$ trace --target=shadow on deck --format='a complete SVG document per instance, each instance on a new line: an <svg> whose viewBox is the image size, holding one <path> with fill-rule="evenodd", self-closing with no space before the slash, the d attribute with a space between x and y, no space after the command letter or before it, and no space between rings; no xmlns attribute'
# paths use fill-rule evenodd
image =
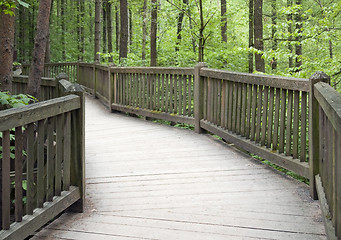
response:
<svg viewBox="0 0 341 240"><path fill-rule="evenodd" d="M86 211L81 214L66 213L38 233L31 239L185 239L322 239L326 238L318 202L310 199L308 186L280 174L259 163L236 149L207 135L200 135L190 131L166 126L119 114L112 114L99 102L87 96L86 101L86 198L87 204Z"/></svg>

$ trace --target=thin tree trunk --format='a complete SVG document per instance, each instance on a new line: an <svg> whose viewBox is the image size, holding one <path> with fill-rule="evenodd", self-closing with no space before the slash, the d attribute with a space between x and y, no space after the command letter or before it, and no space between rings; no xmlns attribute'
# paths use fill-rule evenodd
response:
<svg viewBox="0 0 341 240"><path fill-rule="evenodd" d="M14 39L15 25L15 17L8 14L6 14L2 11L0 11L0 91L5 91L12 92L12 81L13 73L12 69L13 63Z"/></svg>
<svg viewBox="0 0 341 240"><path fill-rule="evenodd" d="M226 35L227 29L227 25L226 8L226 0L221 0L221 32L222 42L227 42L227 33Z"/></svg>
<svg viewBox="0 0 341 240"><path fill-rule="evenodd" d="M107 28L108 46L108 53L112 53L113 52L112 39L112 3L109 1L107 1L106 10L107 8ZM110 55L109 62L113 62L113 57L111 56Z"/></svg>
<svg viewBox="0 0 341 240"><path fill-rule="evenodd" d="M296 38L295 39L296 43L295 48L295 53L296 57L295 62L295 68L296 68L295 72L299 72L301 70L302 62L301 58L302 54L302 35L301 37L302 29L302 16L301 18L302 13L301 10L297 10L299 11L298 14L295 15L295 22L296 22L295 26L297 34ZM300 6L302 4L301 1L302 0L296 0L296 5Z"/></svg>
<svg viewBox="0 0 341 240"><path fill-rule="evenodd" d="M272 40L272 50L275 51L277 50L277 45L278 47L277 41L275 36L276 32L277 17L277 13L276 0L272 0L272 14L271 18L272 22L271 32ZM272 70L275 70L277 67L277 59L274 57L271 62L271 66Z"/></svg>
<svg viewBox="0 0 341 240"><path fill-rule="evenodd" d="M128 32L128 41L130 47L133 43L133 25L132 16L132 12L129 8L128 13L128 20L129 22L128 27L129 25Z"/></svg>
<svg viewBox="0 0 341 240"><path fill-rule="evenodd" d="M120 62L122 58L127 58L128 48L128 5L127 0L120 0L120 44L120 52L119 54Z"/></svg>
<svg viewBox="0 0 341 240"><path fill-rule="evenodd" d="M107 11L106 9L108 0L103 0L102 3L102 35L102 48L103 53L106 53L107 51Z"/></svg>
<svg viewBox="0 0 341 240"><path fill-rule="evenodd" d="M292 55L293 51L293 46L291 45L292 41L292 15L290 12L287 17L288 27L289 39L288 44L288 48L290 55L288 61L290 72L293 67L293 59ZM287 6L288 8L292 7L292 0L287 0Z"/></svg>
<svg viewBox="0 0 341 240"><path fill-rule="evenodd" d="M179 46L181 42L182 37L181 33L182 31L182 27L184 16L184 11L183 9L181 10L180 11L178 15L177 30L177 40L175 48L175 51L178 52L179 50ZM188 0L183 0L183 4L187 4L188 2Z"/></svg>
<svg viewBox="0 0 341 240"><path fill-rule="evenodd" d="M254 3L254 45L256 49L262 51L264 50L263 35L263 19L262 12L263 0L255 0ZM262 54L260 54L256 53L255 55L256 71L263 72L265 72L265 63L263 58L262 60Z"/></svg>
<svg viewBox="0 0 341 240"><path fill-rule="evenodd" d="M66 16L65 11L66 5L65 0L61 0L61 19L62 31L61 35L62 53L62 58L64 62L66 59L66 37L65 39L66 31L66 27L65 20Z"/></svg>
<svg viewBox="0 0 341 240"><path fill-rule="evenodd" d="M152 6L151 17L151 21L150 40L150 53L151 59L150 66L157 66L157 43L156 39L157 35L157 7L158 1L156 0L151 0Z"/></svg>
<svg viewBox="0 0 341 240"><path fill-rule="evenodd" d="M120 20L119 11L117 5L115 7L115 14L116 30L116 42L115 47L116 45L116 49L117 53L119 51L120 35Z"/></svg>
<svg viewBox="0 0 341 240"><path fill-rule="evenodd" d="M101 0L96 0L95 3L95 37L94 54L94 61L96 62L100 62L100 53L99 55L100 49L100 41L101 35L100 31L101 13Z"/></svg>
<svg viewBox="0 0 341 240"><path fill-rule="evenodd" d="M203 5L202 0L199 0L199 12L200 20L199 37L199 45L198 58L198 62L204 62L204 36L203 34L205 26L204 25L203 7Z"/></svg>
<svg viewBox="0 0 341 240"><path fill-rule="evenodd" d="M142 59L143 63L145 62L146 58L146 47L147 29L147 0L144 0L143 11L142 31Z"/></svg>
<svg viewBox="0 0 341 240"><path fill-rule="evenodd" d="M254 2L253 0L249 0L249 48L253 48L254 46ZM248 65L249 73L253 73L254 69L253 58L254 54L250 51L249 50L248 57L248 61L249 59Z"/></svg>
<svg viewBox="0 0 341 240"><path fill-rule="evenodd" d="M40 91L41 79L43 73L44 67L45 54L46 46L46 41L48 33L49 25L49 21L51 5L51 0L40 0L38 16L37 23L37 30L34 45L33 57L31 65L30 70L27 89L27 93L39 99L40 95Z"/></svg>

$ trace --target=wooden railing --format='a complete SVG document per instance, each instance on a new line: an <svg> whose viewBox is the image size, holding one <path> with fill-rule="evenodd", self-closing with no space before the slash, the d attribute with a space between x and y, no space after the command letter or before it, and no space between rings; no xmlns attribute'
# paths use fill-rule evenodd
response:
<svg viewBox="0 0 341 240"><path fill-rule="evenodd" d="M315 104L315 123L318 127L315 132L314 146L316 147L315 152L316 155L314 160L316 169L314 174L316 179L318 196L320 200L322 212L325 217L325 221L326 231L329 239L336 239L341 236L341 174L341 95L328 84L324 82L321 82L314 84L313 100Z"/></svg>
<svg viewBox="0 0 341 240"><path fill-rule="evenodd" d="M67 63L47 63L44 65L44 69L43 76L47 78L54 78L58 76L58 74L62 72L67 74L69 77L69 81L73 83L77 82L77 78L78 74L77 69L78 71L78 63L76 62L69 62ZM29 75L30 65L28 64L23 64L22 67L22 75Z"/></svg>
<svg viewBox="0 0 341 240"><path fill-rule="evenodd" d="M168 121L191 124L195 126L195 131L199 133L205 131L215 134L238 147L251 153L259 156L309 179L310 183L311 196L316 200L318 190L321 204L325 198L325 206L329 205L331 210L330 216L331 221L326 220L328 229L335 225L337 236L341 236L340 228L341 216L339 201L341 197L339 170L340 148L340 105L335 105L334 100L340 102L340 96L331 88L320 82L329 82L329 77L320 72L315 73L310 79L300 79L241 73L209 69L201 62L194 68L153 68L113 67L94 64L78 63L77 81L108 106L111 111L120 111Z"/></svg>
<svg viewBox="0 0 341 240"><path fill-rule="evenodd" d="M65 80L58 81L45 78L41 89L46 92L44 99L51 99L19 108L0 111L0 129L2 145L2 155L0 173L1 217L1 224L0 239L24 239L70 206L76 211L82 211L84 202L84 100L82 91ZM15 93L24 93L27 77L15 77L13 88Z"/></svg>

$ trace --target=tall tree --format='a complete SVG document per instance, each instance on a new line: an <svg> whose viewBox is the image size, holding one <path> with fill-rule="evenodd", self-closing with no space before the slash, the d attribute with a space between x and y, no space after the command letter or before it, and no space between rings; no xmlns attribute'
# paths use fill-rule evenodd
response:
<svg viewBox="0 0 341 240"><path fill-rule="evenodd" d="M294 65L293 63L293 59L292 55L293 53L292 38L293 33L292 24L292 14L290 9L288 16L287 14L288 31L289 35L288 42L288 48L290 55L289 54L288 65L290 70L290 72ZM287 0L287 8L291 9L292 7L292 0Z"/></svg>
<svg viewBox="0 0 341 240"><path fill-rule="evenodd" d="M95 35L94 60L96 62L100 62L100 53L99 55L100 49L100 40L101 36L100 32L101 14L101 0L96 0L95 3Z"/></svg>
<svg viewBox="0 0 341 240"><path fill-rule="evenodd" d="M272 21L271 30L272 48L273 51L276 51L278 45L277 40L275 36L276 32L277 20L277 11L276 0L272 0L271 5L272 9L271 20ZM271 62L271 66L272 70L275 70L277 67L277 60L274 56Z"/></svg>
<svg viewBox="0 0 341 240"><path fill-rule="evenodd" d="M263 33L263 15L262 11L263 5L263 0L254 0L254 46L257 50L262 51L264 50ZM255 55L255 59L256 71L263 72L265 72L265 63L263 58L262 57L263 53L256 53Z"/></svg>
<svg viewBox="0 0 341 240"><path fill-rule="evenodd" d="M118 7L119 6L115 5L115 24L116 22L115 27L116 25L115 29L115 33L116 37L115 46L117 52L119 51L120 37L120 19Z"/></svg>
<svg viewBox="0 0 341 240"><path fill-rule="evenodd" d="M108 47L108 52L111 53L113 52L112 39L112 5L111 1L107 1L106 5L107 13L107 29ZM113 62L113 57L111 56L110 55L109 62Z"/></svg>
<svg viewBox="0 0 341 240"><path fill-rule="evenodd" d="M184 16L184 11L182 10L180 10L178 15L177 28L177 40L175 48L176 53L178 50L179 52L179 46L181 42L182 36L181 31L182 33L182 27ZM188 0L183 0L183 4L185 5L188 4Z"/></svg>
<svg viewBox="0 0 341 240"><path fill-rule="evenodd" d="M302 12L301 0L296 0L296 4L298 8L298 12L295 15L295 23L296 35L295 39L296 43L295 48L295 56L296 54L295 62L295 66L296 72L300 71L300 69L302 65L302 59L301 61L302 53L302 42L301 44L302 38Z"/></svg>
<svg viewBox="0 0 341 240"><path fill-rule="evenodd" d="M13 77L12 68L13 62L14 40L14 29L15 19L13 14L6 14L4 7L0 8L0 91L7 91L12 92L12 75ZM14 9L11 10L14 11Z"/></svg>
<svg viewBox="0 0 341 240"><path fill-rule="evenodd" d="M65 61L66 59L66 21L65 23L66 17L65 10L67 5L65 1L67 0L61 0L61 24L62 30L61 35L62 53L62 60Z"/></svg>
<svg viewBox="0 0 341 240"><path fill-rule="evenodd" d="M106 53L107 51L107 8L106 10L107 6L108 0L102 0L102 47L103 53Z"/></svg>
<svg viewBox="0 0 341 240"><path fill-rule="evenodd" d="M249 0L249 34L248 36L249 48L253 48L254 46L254 0ZM249 73L253 73L254 65L253 63L254 57L253 53L250 51L249 50L248 59L248 67Z"/></svg>
<svg viewBox="0 0 341 240"><path fill-rule="evenodd" d="M49 27L49 20L51 5L51 0L40 0L39 8L38 13L37 23L36 38L35 36L33 55L29 76L27 89L27 93L39 99L40 95L40 91L41 79L43 73L45 56L46 45Z"/></svg>
<svg viewBox="0 0 341 240"><path fill-rule="evenodd" d="M157 40L156 42L157 34L157 17L158 5L158 1L156 0L151 0L152 6L151 17L151 21L150 40L150 52L151 60L150 65L152 66L156 66L157 64Z"/></svg>
<svg viewBox="0 0 341 240"><path fill-rule="evenodd" d="M221 32L222 42L227 42L227 33L226 35L227 29L227 25L226 8L226 0L221 0Z"/></svg>
<svg viewBox="0 0 341 240"><path fill-rule="evenodd" d="M143 12L142 17L143 17L142 26L142 59L143 63L145 62L146 58L146 47L147 29L147 0L144 0L143 8Z"/></svg>
<svg viewBox="0 0 341 240"><path fill-rule="evenodd" d="M120 0L120 44L119 48L120 48L119 54L120 62L122 58L127 58L128 50L128 33L129 29L128 22L128 4L127 0Z"/></svg>

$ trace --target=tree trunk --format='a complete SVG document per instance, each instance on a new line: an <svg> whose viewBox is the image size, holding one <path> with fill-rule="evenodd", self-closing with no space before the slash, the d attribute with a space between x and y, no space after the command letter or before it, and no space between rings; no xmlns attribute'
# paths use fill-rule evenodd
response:
<svg viewBox="0 0 341 240"><path fill-rule="evenodd" d="M301 18L302 12L300 7L298 11L298 14L295 14L295 26L297 34L296 38L295 39L296 43L295 48L295 56L296 54L295 61L295 72L299 72L301 70L302 62L301 58L302 54L302 35L301 37L302 31L302 16ZM301 6L301 0L296 0L296 5Z"/></svg>
<svg viewBox="0 0 341 240"><path fill-rule="evenodd" d="M101 0L96 0L95 3L95 37L94 54L94 61L96 62L100 62L100 53L99 55L100 49L100 41L101 35L100 31L101 13Z"/></svg>
<svg viewBox="0 0 341 240"><path fill-rule="evenodd" d="M200 20L199 37L199 45L198 58L198 62L204 62L204 37L203 33L205 28L204 22L203 9L203 5L202 0L199 0L199 10Z"/></svg>
<svg viewBox="0 0 341 240"><path fill-rule="evenodd" d="M291 44L292 42L292 15L290 12L287 17L288 27L289 38L288 41L288 49L290 53L290 55L288 61L288 65L290 70L288 71L291 71L294 65L293 64L293 56L292 58L293 48ZM287 0L287 6L288 8L292 7L292 0Z"/></svg>
<svg viewBox="0 0 341 240"><path fill-rule="evenodd" d="M107 8L107 28L108 46L108 53L112 53L113 52L112 39L112 3L109 1L107 1L106 10ZM113 62L113 57L111 56L110 55L109 62Z"/></svg>
<svg viewBox="0 0 341 240"><path fill-rule="evenodd" d="M142 59L143 63L145 62L146 58L146 47L147 29L147 0L144 0L143 11L142 31Z"/></svg>
<svg viewBox="0 0 341 240"><path fill-rule="evenodd" d="M254 0L254 45L257 50L264 51L263 34L263 19L262 12L263 0ZM255 55L256 71L263 72L265 72L265 63L261 53L260 54L256 53Z"/></svg>
<svg viewBox="0 0 341 240"><path fill-rule="evenodd" d="M105 53L107 52L107 12L106 8L107 6L108 0L103 0L102 3L102 35L102 52Z"/></svg>
<svg viewBox="0 0 341 240"><path fill-rule="evenodd" d="M43 73L44 67L44 63L47 38L49 26L49 20L51 4L51 0L40 0L38 16L37 23L37 27L35 40L34 45L33 57L31 65L30 70L27 89L27 93L39 99L40 95L40 91L41 79Z"/></svg>
<svg viewBox="0 0 341 240"><path fill-rule="evenodd" d="M119 57L121 62L122 58L127 58L128 48L128 5L127 0L120 0L120 48Z"/></svg>
<svg viewBox="0 0 341 240"><path fill-rule="evenodd" d="M277 13L276 0L272 0L272 14L271 18L272 22L271 32L272 40L272 50L275 51L277 50L277 41L275 36L276 32L277 17ZM277 59L274 57L271 62L271 66L272 70L275 70L277 67Z"/></svg>
<svg viewBox="0 0 341 240"><path fill-rule="evenodd" d="M119 11L117 5L115 7L115 18L116 26L115 24L116 28L116 42L115 44L117 53L119 50L120 34L120 22Z"/></svg>
<svg viewBox="0 0 341 240"><path fill-rule="evenodd" d="M150 53L151 59L150 66L157 66L157 43L156 39L157 35L157 9L158 1L156 0L151 0L152 6L151 17L151 21L150 40Z"/></svg>
<svg viewBox="0 0 341 240"><path fill-rule="evenodd" d="M221 0L221 32L222 42L227 42L227 33L226 35L227 29L227 25L226 8L226 0Z"/></svg>
<svg viewBox="0 0 341 240"><path fill-rule="evenodd" d="M62 53L62 58L64 62L66 59L66 41L65 37L66 33L66 27L65 20L66 16L65 11L66 5L65 0L61 0L61 18L62 30L61 35Z"/></svg>
<svg viewBox="0 0 341 240"><path fill-rule="evenodd" d="M128 41L130 47L133 43L133 29L132 12L129 8L128 11L128 27L129 25L128 32Z"/></svg>
<svg viewBox="0 0 341 240"><path fill-rule="evenodd" d="M15 17L8 14L6 14L2 11L0 11L0 91L5 91L12 92L12 81L13 73L12 69L13 63L13 55L15 24Z"/></svg>
<svg viewBox="0 0 341 240"><path fill-rule="evenodd" d="M78 0L78 8L77 21L78 27L77 31L78 35L78 43L77 41L78 47L78 61L83 61L84 51L84 22L84 12L85 8L84 4L84 0Z"/></svg>
<svg viewBox="0 0 341 240"><path fill-rule="evenodd" d="M253 48L254 46L254 2L253 0L249 0L249 48ZM253 53L250 51L249 50L248 57L248 61L249 59L248 65L249 73L253 73L254 69L253 60Z"/></svg>
<svg viewBox="0 0 341 240"><path fill-rule="evenodd" d="M181 9L178 15L177 30L177 43L176 41L175 51L178 52L179 50L179 46L181 42L182 36L181 36L183 20L184 18L184 9ZM183 3L186 4L188 3L188 0L183 0Z"/></svg>

